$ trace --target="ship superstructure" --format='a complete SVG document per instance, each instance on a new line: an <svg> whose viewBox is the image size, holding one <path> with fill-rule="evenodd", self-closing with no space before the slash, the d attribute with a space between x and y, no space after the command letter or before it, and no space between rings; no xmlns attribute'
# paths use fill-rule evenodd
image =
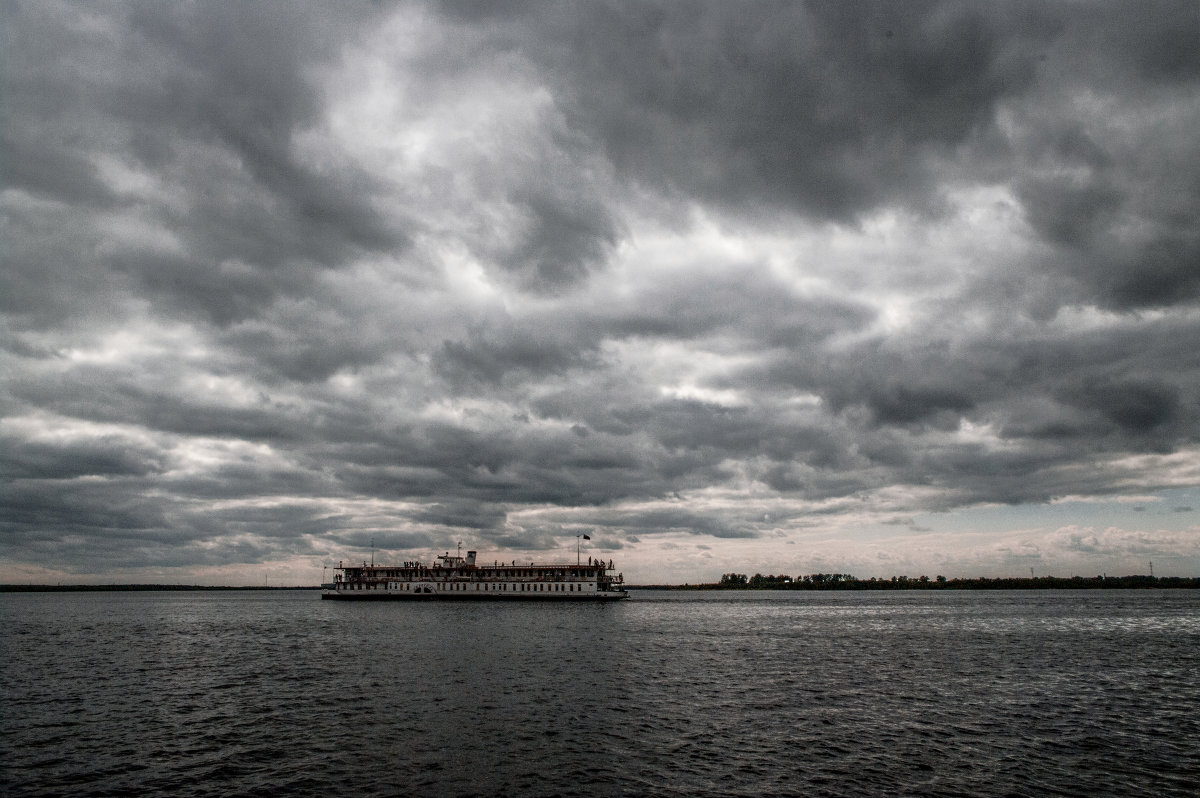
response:
<svg viewBox="0 0 1200 798"><path fill-rule="evenodd" d="M477 551L468 551L466 555L445 553L436 557L433 565L411 560L397 565L377 565L364 563L360 566L341 563L335 571L335 581L323 586L322 599L398 599L521 600L615 600L628 598L622 573L613 574L613 562L590 557L586 563L494 562L490 565L477 563Z"/></svg>

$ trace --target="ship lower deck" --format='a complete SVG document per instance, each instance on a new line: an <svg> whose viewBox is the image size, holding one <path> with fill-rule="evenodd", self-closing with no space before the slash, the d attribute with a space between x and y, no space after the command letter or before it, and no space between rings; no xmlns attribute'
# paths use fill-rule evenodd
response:
<svg viewBox="0 0 1200 798"><path fill-rule="evenodd" d="M571 594L523 593L423 592L413 592L382 590L352 591L346 590L322 590L321 599L361 601L527 601L539 602L612 601L628 598L628 591L605 591Z"/></svg>

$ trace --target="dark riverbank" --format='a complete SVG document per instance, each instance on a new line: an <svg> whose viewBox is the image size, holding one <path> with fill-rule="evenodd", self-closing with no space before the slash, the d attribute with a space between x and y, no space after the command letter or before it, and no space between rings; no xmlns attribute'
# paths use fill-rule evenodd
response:
<svg viewBox="0 0 1200 798"><path fill-rule="evenodd" d="M162 584L115 584L93 585L35 585L5 584L0 586L0 593L31 592L100 592L123 591L239 591L250 590L267 591L320 590L319 586L213 586Z"/></svg>
<svg viewBox="0 0 1200 798"><path fill-rule="evenodd" d="M1200 577L1158 577L1139 575L1126 576L1003 578L954 578L921 576L916 578L901 576L888 579L861 579L841 574L816 574L800 577L755 574L752 578L742 574L731 573L723 576L721 582L678 585L629 585L629 589L652 590L943 590L1114 589L1200 589Z"/></svg>

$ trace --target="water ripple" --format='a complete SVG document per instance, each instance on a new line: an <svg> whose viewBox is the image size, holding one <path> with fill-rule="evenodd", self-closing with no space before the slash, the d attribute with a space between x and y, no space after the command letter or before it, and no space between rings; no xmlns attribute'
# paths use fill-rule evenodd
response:
<svg viewBox="0 0 1200 798"><path fill-rule="evenodd" d="M401 794L563 796L915 795L946 796L1193 794L1200 774L1200 597L1191 591L1038 593L1027 594L641 594L619 605L351 604L319 601L314 593L8 594L0 598L5 702L0 739L0 793L8 795L325 795L348 790L359 797Z"/></svg>

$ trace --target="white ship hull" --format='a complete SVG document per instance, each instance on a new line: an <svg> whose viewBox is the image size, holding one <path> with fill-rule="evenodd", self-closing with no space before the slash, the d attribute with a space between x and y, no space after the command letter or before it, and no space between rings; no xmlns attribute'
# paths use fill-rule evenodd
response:
<svg viewBox="0 0 1200 798"><path fill-rule="evenodd" d="M396 587L390 589L358 591L342 590L328 588L322 589L322 599L353 600L415 600L512 601L608 601L628 598L628 590L587 591L571 594L520 593L455 592L450 589L429 588L421 591L407 591Z"/></svg>

